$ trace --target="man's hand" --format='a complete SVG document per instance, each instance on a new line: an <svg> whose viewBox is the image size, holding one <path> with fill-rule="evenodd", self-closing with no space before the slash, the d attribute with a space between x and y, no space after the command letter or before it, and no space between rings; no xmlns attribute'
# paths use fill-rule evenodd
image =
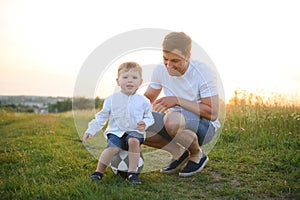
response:
<svg viewBox="0 0 300 200"><path fill-rule="evenodd" d="M83 144L86 144L86 141L92 137L92 135L88 133L85 133L83 136L82 140Z"/></svg>
<svg viewBox="0 0 300 200"><path fill-rule="evenodd" d="M173 96L166 96L168 97L163 97L154 101L153 104L153 109L155 112L159 112L162 113L169 109L169 108L179 105L179 101L177 97Z"/></svg>
<svg viewBox="0 0 300 200"><path fill-rule="evenodd" d="M141 121L137 123L137 129L141 132L145 131L146 126L145 122Z"/></svg>

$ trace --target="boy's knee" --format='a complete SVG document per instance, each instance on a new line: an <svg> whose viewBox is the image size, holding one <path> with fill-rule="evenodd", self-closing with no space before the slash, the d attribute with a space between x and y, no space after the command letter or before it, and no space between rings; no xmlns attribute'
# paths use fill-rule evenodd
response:
<svg viewBox="0 0 300 200"><path fill-rule="evenodd" d="M134 137L128 139L128 145L131 146L135 146L140 145L140 143L138 139L136 138L132 138Z"/></svg>
<svg viewBox="0 0 300 200"><path fill-rule="evenodd" d="M112 147L108 147L107 150L108 151L112 154L117 154L120 150L120 148L115 146L110 146Z"/></svg>

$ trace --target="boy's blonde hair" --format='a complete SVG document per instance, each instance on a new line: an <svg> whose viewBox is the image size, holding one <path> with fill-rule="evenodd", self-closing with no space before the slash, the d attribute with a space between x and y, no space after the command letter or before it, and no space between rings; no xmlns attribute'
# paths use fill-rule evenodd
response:
<svg viewBox="0 0 300 200"><path fill-rule="evenodd" d="M125 70L126 72L132 69L134 69L138 71L141 77L142 77L142 68L138 63L134 62L130 61L132 62L125 62L120 65L118 69L118 77L120 76L120 72L121 70Z"/></svg>

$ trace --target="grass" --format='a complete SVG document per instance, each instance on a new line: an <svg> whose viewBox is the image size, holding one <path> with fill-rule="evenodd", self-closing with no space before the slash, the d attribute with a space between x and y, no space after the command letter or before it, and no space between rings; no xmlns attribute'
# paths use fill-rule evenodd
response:
<svg viewBox="0 0 300 200"><path fill-rule="evenodd" d="M300 161L300 108L295 106L284 106L280 105L272 106L261 103L250 103L236 99L236 102L226 106L226 120L218 142L209 154L210 161L201 173L189 178L179 178L177 174L169 175L162 175L158 170L140 174L143 185L131 185L107 169L105 178L100 182L96 183L90 181L90 175L96 167L97 159L87 151L81 142L74 124L72 113L38 115L34 114L14 113L0 111L0 193L1 199L300 199L300 171L299 167Z"/></svg>

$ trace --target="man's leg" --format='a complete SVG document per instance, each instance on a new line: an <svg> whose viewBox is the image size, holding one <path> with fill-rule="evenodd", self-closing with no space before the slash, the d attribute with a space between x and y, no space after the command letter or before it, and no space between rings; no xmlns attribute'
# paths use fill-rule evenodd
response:
<svg viewBox="0 0 300 200"><path fill-rule="evenodd" d="M180 171L179 176L184 177L192 176L193 175L201 171L209 160L207 156L203 153L199 145L198 140L196 133L189 129L186 129L186 122L185 118L181 113L177 112L172 112L174 113L171 113L165 117L165 125L166 129L170 135L176 141L180 144L189 149L190 153L190 157L189 160L184 168Z"/></svg>
<svg viewBox="0 0 300 200"><path fill-rule="evenodd" d="M190 154L190 156L189 160L196 162L199 162L201 158L202 154L202 152L198 142L198 139L196 133L188 129L186 129L186 125L184 116L180 113L178 112L174 112L165 116L164 120L165 122L165 126L168 133L171 137L173 137L174 141L177 142L189 150Z"/></svg>
<svg viewBox="0 0 300 200"><path fill-rule="evenodd" d="M184 153L185 149L181 146L176 143L171 139L173 138L169 136L165 128L164 127L164 118L165 114L156 112L152 112L155 122L155 124L154 124L147 129L147 136L145 141L144 142L145 145L159 149L165 150L166 151L170 153L175 160L179 159L182 154Z"/></svg>
<svg viewBox="0 0 300 200"><path fill-rule="evenodd" d="M147 137L143 144L144 144L151 147L164 150L168 152L172 155L173 159L176 160L183 154L185 150L179 145L173 141L170 141L158 134L151 132L147 132Z"/></svg>
<svg viewBox="0 0 300 200"><path fill-rule="evenodd" d="M189 156L189 152L182 146L177 144L175 140L167 133L167 131L164 126L164 118L165 114L157 113L154 112L153 115L155 120L155 124L148 128L146 141L143 143L146 145L156 148L164 150L168 152L172 155L172 159L170 164L166 167L161 170L162 173L171 173L175 172L181 168L186 162Z"/></svg>

